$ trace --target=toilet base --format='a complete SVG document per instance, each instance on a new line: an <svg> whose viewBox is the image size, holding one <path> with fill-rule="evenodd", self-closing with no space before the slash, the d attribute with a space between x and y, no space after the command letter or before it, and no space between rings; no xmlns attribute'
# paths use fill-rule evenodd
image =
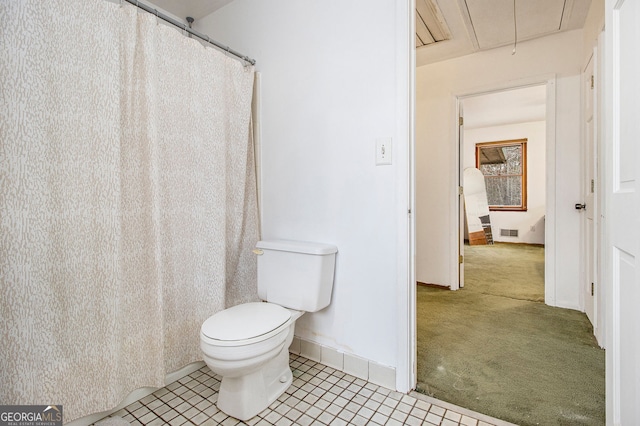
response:
<svg viewBox="0 0 640 426"><path fill-rule="evenodd" d="M288 344L284 346L280 353L255 372L240 377L223 377L219 392L217 405L220 410L231 416L243 421L253 417L265 409L281 395L292 384L292 373L289 366Z"/></svg>

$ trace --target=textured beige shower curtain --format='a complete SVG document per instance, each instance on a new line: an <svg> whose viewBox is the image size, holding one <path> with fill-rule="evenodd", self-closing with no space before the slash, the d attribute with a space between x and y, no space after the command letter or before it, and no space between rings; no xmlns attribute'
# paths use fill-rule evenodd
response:
<svg viewBox="0 0 640 426"><path fill-rule="evenodd" d="M165 375L201 358L198 331L204 319L225 307L257 298L255 286L255 260L250 251L258 238L253 155L248 132L254 70L158 21L155 17L130 6L98 0L2 0L0 8L0 404L64 404L65 421L114 407L132 390L145 386L163 386Z"/></svg>

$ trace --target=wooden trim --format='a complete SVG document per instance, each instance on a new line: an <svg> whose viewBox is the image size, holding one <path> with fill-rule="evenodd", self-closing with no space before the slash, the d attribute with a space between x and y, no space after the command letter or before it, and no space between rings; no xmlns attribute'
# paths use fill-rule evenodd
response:
<svg viewBox="0 0 640 426"><path fill-rule="evenodd" d="M502 175L498 177L521 176L522 190L522 195L521 199L522 203L520 206L503 206L489 205L489 211L527 211L527 149L528 138L523 138L521 139L507 140L475 143L475 156L476 168L480 169L480 158L479 153L481 148L489 146L493 146L497 147L502 146L511 146L520 144L522 147L522 175Z"/></svg>
<svg viewBox="0 0 640 426"><path fill-rule="evenodd" d="M495 244L499 244L518 245L522 245L529 246L540 247L544 248L545 246L545 244L535 243L517 242L505 241L497 241L493 243Z"/></svg>
<svg viewBox="0 0 640 426"><path fill-rule="evenodd" d="M529 210L525 207L524 208L508 206L506 207L502 207L490 206L489 210L492 211L504 211L521 212L525 212Z"/></svg>

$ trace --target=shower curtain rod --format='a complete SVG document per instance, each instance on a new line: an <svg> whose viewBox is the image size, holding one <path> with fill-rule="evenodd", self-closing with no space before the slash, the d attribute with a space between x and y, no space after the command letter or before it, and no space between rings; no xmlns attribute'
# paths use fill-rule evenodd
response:
<svg viewBox="0 0 640 426"><path fill-rule="evenodd" d="M125 0L130 4L134 5L143 10L154 15L159 18L177 27L198 38L211 44L224 51L229 53L246 62L254 66L256 62L255 60L244 55L214 40L210 39L210 37L193 30L187 26L187 24L182 23L174 19L143 3L141 3L137 0Z"/></svg>

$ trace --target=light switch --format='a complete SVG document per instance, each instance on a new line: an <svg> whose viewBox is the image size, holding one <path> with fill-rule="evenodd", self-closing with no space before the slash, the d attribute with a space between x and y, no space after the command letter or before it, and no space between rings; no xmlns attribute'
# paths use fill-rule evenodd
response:
<svg viewBox="0 0 640 426"><path fill-rule="evenodd" d="M376 138L376 165L392 165L392 138L388 137L386 138Z"/></svg>

